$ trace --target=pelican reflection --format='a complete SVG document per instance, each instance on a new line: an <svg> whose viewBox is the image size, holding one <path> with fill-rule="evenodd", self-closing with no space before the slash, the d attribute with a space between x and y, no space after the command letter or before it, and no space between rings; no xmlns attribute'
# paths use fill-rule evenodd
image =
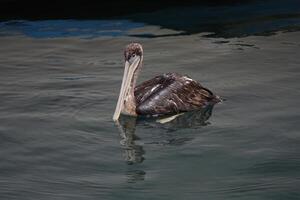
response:
<svg viewBox="0 0 300 200"><path fill-rule="evenodd" d="M139 139L135 134L136 125L137 119L134 117L128 116L124 116L122 115L116 123L119 129L120 133L121 140L120 143L122 146L124 150L124 158L125 160L128 164L139 163L143 162L144 158L143 156L145 152L142 146L135 143L135 141Z"/></svg>
<svg viewBox="0 0 300 200"><path fill-rule="evenodd" d="M137 142L141 139L135 134L136 128L143 127L147 127L151 129L160 129L165 132L166 131L170 132L185 128L199 128L205 126L209 124L208 120L212 114L213 106L210 105L202 109L197 110L190 112L182 113L178 115L169 116L162 118L150 118L136 117L121 115L121 116L116 123L120 131L120 135L121 139L120 143L124 151L123 153L125 161L129 164L141 163L145 160L144 155L145 155L145 151L142 144ZM181 145L194 138L187 138L181 134L179 136L174 134L168 134L163 136L168 138L162 138L162 144L177 145ZM144 142L150 144L157 144L161 142Z"/></svg>

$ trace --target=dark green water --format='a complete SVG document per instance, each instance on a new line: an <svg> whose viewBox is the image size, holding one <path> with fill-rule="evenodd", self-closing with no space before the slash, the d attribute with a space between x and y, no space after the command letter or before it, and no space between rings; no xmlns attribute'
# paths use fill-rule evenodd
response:
<svg viewBox="0 0 300 200"><path fill-rule="evenodd" d="M299 106L300 92L300 32L283 33L278 32L270 36L255 36L225 39L203 37L199 34L151 38L130 37L127 35L139 33L164 34L173 34L173 30L162 30L158 27L134 23L122 26L128 22L106 21L103 29L107 34L86 35L79 37L67 31L70 35L63 37L64 32L45 36L43 23L36 23L38 30L29 24L19 32L2 24L2 32L7 31L0 38L0 160L0 199L188 199L300 199L300 111ZM154 121L125 119L118 124L113 123L112 118L121 82L123 70L123 47L131 41L141 42L144 46L144 65L139 82L165 72L175 72L187 74L227 100L213 108L212 113L206 112L185 115L170 123L161 124ZM117 26L123 27L116 31Z"/></svg>

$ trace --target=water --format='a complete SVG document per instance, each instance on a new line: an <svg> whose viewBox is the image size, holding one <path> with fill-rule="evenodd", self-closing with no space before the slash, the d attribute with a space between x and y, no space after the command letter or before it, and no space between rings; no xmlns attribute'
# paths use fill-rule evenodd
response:
<svg viewBox="0 0 300 200"><path fill-rule="evenodd" d="M6 36L9 35L26 35L30 37L39 38L46 38L69 37L78 37L88 39L97 37L114 36L116 37L125 35L127 31L137 28L143 27L145 25L142 23L136 23L126 20L43 20L39 21L17 20L12 20L0 23L0 35Z"/></svg>
<svg viewBox="0 0 300 200"><path fill-rule="evenodd" d="M0 199L273 199L300 199L300 173L300 110L298 105L300 96L299 68L300 64L300 32L276 32L268 36L255 36L223 38L205 37L206 33L202 32L192 34L176 35L179 31L162 27L129 21L74 21L53 21L25 21L2 22L0 42L0 91L1 95L0 122ZM139 82L165 72L175 72L187 74L227 100L210 110L184 115L167 124L161 124L153 120L137 120L130 118L122 118L119 124L113 123L112 118L121 82L123 66L123 47L131 41L137 41L143 44L145 53L143 69L139 78ZM130 36L143 33L154 35L170 35L163 37L134 37ZM88 31L74 34L74 27L87 27ZM53 32L49 33L42 28L48 24ZM112 34L95 34L101 29ZM51 27L66 27L66 32L60 28L52 30Z"/></svg>

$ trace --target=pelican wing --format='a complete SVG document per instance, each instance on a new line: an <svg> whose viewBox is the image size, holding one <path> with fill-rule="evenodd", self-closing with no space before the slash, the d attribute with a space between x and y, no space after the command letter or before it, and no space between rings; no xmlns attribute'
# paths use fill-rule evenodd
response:
<svg viewBox="0 0 300 200"><path fill-rule="evenodd" d="M145 82L135 88L135 94L137 106L135 111L140 115L155 115L172 114L189 111L196 110L201 108L215 101L216 97L212 92L207 89L203 87L197 82L185 76L180 75L175 73L168 73L156 77Z"/></svg>

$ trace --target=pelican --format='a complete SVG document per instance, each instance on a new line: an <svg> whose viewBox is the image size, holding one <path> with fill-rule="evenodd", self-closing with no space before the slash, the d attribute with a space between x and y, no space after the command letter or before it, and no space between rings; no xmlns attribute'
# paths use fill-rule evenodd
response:
<svg viewBox="0 0 300 200"><path fill-rule="evenodd" d="M132 116L152 116L175 115L185 112L198 110L206 106L215 104L221 101L221 100L218 96L213 94L210 90L204 87L199 83L187 76L184 76L177 73L168 73L157 76L136 86L137 79L143 62L143 49L141 44L137 43L132 43L127 45L124 52L125 62L125 67L119 96L113 119L115 121L119 120L120 114Z"/></svg>

